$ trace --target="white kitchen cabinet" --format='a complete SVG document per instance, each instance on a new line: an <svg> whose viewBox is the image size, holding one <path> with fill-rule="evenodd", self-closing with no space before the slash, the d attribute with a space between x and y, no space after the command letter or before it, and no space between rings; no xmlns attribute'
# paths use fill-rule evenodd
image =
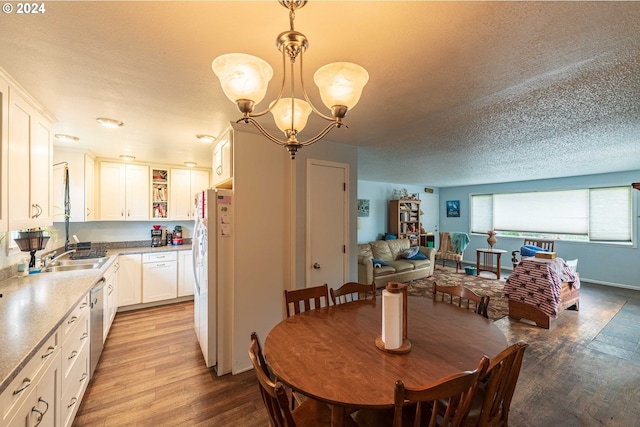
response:
<svg viewBox="0 0 640 427"><path fill-rule="evenodd" d="M118 282L117 299L118 307L122 307L130 305L142 303L142 254L127 254L119 256L117 261L119 265L118 274Z"/></svg>
<svg viewBox="0 0 640 427"><path fill-rule="evenodd" d="M233 129L229 128L219 140L214 149L213 156L213 187L221 187L230 188L230 182L233 177Z"/></svg>
<svg viewBox="0 0 640 427"><path fill-rule="evenodd" d="M90 315L89 294L86 294L62 323L61 327L62 339L62 365L61 369L62 377L62 387L60 411L60 426L70 427L77 412L89 381L90 343Z"/></svg>
<svg viewBox="0 0 640 427"><path fill-rule="evenodd" d="M178 297L193 295L194 293L194 284L195 282L193 266L193 252L189 250L178 251L179 256L178 265Z"/></svg>
<svg viewBox="0 0 640 427"><path fill-rule="evenodd" d="M169 211L171 220L193 220L195 212L194 207L195 193L209 188L209 171L185 169L171 169L170 174L170 194Z"/></svg>
<svg viewBox="0 0 640 427"><path fill-rule="evenodd" d="M14 87L10 85L9 90L8 123L8 149L7 153L8 163L8 226L9 230L15 230L53 225L52 210L52 142L50 130L52 123L46 118Z"/></svg>
<svg viewBox="0 0 640 427"><path fill-rule="evenodd" d="M118 281L119 259L112 264L104 274L105 282L103 294L103 299L104 303L103 310L103 343L105 342L116 314L118 306Z"/></svg>
<svg viewBox="0 0 640 427"><path fill-rule="evenodd" d="M168 251L170 252L147 253L143 254L142 283L143 287L142 292L142 302L145 303L158 301L175 298L177 297L177 251Z"/></svg>
<svg viewBox="0 0 640 427"><path fill-rule="evenodd" d="M2 408L2 417L0 421L0 425L10 427L27 427L36 425L41 417L40 426L54 427L60 425L61 370L61 356L60 331L58 328L27 362L24 367L0 396L0 408Z"/></svg>
<svg viewBox="0 0 640 427"><path fill-rule="evenodd" d="M60 149L54 149L53 158L54 167L53 174L53 199L54 221L59 222L64 221L64 200L65 190L64 173L65 163L69 170L70 222L78 222L91 221L95 219L94 196L94 159L88 154L81 151L76 151Z"/></svg>
<svg viewBox="0 0 640 427"><path fill-rule="evenodd" d="M100 162L100 219L111 221L134 221L149 220L149 202L150 198L149 171L148 166L106 162Z"/></svg>

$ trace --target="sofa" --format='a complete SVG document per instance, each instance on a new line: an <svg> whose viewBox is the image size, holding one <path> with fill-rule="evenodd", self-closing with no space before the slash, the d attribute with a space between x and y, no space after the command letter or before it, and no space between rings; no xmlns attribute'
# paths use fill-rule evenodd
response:
<svg viewBox="0 0 640 427"><path fill-rule="evenodd" d="M402 282L428 277L433 274L435 263L435 248L421 247L415 247L411 250L421 253L408 260L406 251L410 249L410 243L408 239L398 239L396 240L379 240L358 245L358 282L365 284L375 283L377 288L386 286L389 281Z"/></svg>

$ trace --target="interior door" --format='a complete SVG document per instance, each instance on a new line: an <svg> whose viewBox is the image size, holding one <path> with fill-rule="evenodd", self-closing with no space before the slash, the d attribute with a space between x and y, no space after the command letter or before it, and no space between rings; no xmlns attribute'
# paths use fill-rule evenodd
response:
<svg viewBox="0 0 640 427"><path fill-rule="evenodd" d="M336 288L346 282L348 267L347 245L348 227L348 190L348 164L308 160L307 171L307 229L306 286L315 286L327 283L330 288Z"/></svg>
<svg viewBox="0 0 640 427"><path fill-rule="evenodd" d="M432 232L435 238L435 246L436 250L439 246L439 195L431 193L420 193L419 195L421 202L421 208L424 213L421 217L421 224L427 233Z"/></svg>

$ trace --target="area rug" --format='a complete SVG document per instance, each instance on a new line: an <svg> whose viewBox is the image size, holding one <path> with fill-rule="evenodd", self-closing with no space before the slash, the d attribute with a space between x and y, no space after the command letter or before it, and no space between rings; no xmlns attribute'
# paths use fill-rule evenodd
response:
<svg viewBox="0 0 640 427"><path fill-rule="evenodd" d="M490 273L482 273L481 276L471 275L467 275L463 268L456 273L455 268L436 266L433 275L427 278L407 282L409 295L432 298L432 288L434 280L439 285L461 285L472 290L482 296L490 296L488 311L488 318L494 321L502 318L508 315L508 303L506 298L502 295L505 282L504 276L501 280L496 280L494 275L490 275Z"/></svg>

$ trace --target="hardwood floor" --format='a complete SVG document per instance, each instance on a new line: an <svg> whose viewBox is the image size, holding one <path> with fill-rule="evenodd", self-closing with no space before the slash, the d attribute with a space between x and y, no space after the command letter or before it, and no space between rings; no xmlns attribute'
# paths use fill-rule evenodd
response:
<svg viewBox="0 0 640 427"><path fill-rule="evenodd" d="M260 397L253 372L219 377L205 367L192 327L193 303L189 302L117 314L102 357L79 410L73 426L230 426L247 427L268 425L267 415ZM565 311L553 322L550 331L506 318L495 321L510 343L521 340L529 343L510 413L510 425L526 427L577 426L602 426L629 427L640 426L640 296L640 292L585 284L581 288L580 312Z"/></svg>

